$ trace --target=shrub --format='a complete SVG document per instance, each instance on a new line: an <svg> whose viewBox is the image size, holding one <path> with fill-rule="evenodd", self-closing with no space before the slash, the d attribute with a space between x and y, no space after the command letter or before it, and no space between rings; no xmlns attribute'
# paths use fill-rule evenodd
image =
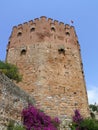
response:
<svg viewBox="0 0 98 130"><path fill-rule="evenodd" d="M76 109L74 112L75 113L73 117L72 116L73 121L71 126L70 124L70 128L73 130L80 130L79 127L80 124L83 120L83 118L80 113L79 110Z"/></svg>
<svg viewBox="0 0 98 130"><path fill-rule="evenodd" d="M98 123L95 119L87 118L88 119L84 119L80 124L80 128L82 128L79 130L98 130Z"/></svg>
<svg viewBox="0 0 98 130"><path fill-rule="evenodd" d="M33 106L28 106L27 108L23 109L22 114L23 124L26 128L28 130L57 130L58 125L59 127L60 122L58 118L51 119L51 117L47 115L43 112Z"/></svg>
<svg viewBox="0 0 98 130"><path fill-rule="evenodd" d="M10 120L8 126L7 125L7 130L13 130L15 122L12 120Z"/></svg>
<svg viewBox="0 0 98 130"><path fill-rule="evenodd" d="M22 80L22 76L20 75L17 67L16 66L9 63L5 63L1 61L0 62L0 69L5 75L11 79L16 80L18 82Z"/></svg>
<svg viewBox="0 0 98 130"><path fill-rule="evenodd" d="M18 125L14 126L15 127L11 130L26 130L24 126Z"/></svg>
<svg viewBox="0 0 98 130"><path fill-rule="evenodd" d="M26 128L24 126L20 125L16 125L12 122L9 122L9 125L7 126L7 130L26 130Z"/></svg>
<svg viewBox="0 0 98 130"><path fill-rule="evenodd" d="M77 109L76 111L75 109L75 115L73 117L73 121L71 126L70 124L71 130L98 130L98 121L94 119L88 118L83 119L83 118Z"/></svg>
<svg viewBox="0 0 98 130"><path fill-rule="evenodd" d="M73 122L77 123L77 124L81 122L83 119L83 118L80 113L79 110L76 109L74 112L75 114L73 117Z"/></svg>

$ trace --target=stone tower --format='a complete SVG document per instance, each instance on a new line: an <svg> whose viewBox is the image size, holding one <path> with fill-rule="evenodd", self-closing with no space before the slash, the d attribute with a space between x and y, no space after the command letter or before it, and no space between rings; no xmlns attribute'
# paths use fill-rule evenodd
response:
<svg viewBox="0 0 98 130"><path fill-rule="evenodd" d="M12 63L18 66L20 72L23 76L23 80L18 85L23 89L29 93L35 98L36 102L36 104L40 106L40 108L52 116L57 116L61 117L65 116L69 116L73 115L75 109L79 109L84 116L88 116L89 112L88 107L88 102L86 89L83 71L83 69L80 52L80 47L78 41L78 40L74 27L67 24L65 26L63 22L53 21L52 19L42 16L42 17L34 19L35 20L13 27L13 28L9 41L7 48L7 54L6 58L7 62Z"/></svg>

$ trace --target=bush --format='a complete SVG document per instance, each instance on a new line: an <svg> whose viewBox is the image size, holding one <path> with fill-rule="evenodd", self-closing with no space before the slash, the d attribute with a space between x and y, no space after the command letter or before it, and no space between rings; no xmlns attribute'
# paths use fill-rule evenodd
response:
<svg viewBox="0 0 98 130"><path fill-rule="evenodd" d="M12 120L10 120L8 126L7 125L7 130L13 130L14 126L14 123L16 123Z"/></svg>
<svg viewBox="0 0 98 130"><path fill-rule="evenodd" d="M77 109L76 111L75 109L75 115L73 117L73 121L71 126L70 124L71 129L74 130L98 130L98 121L94 119L89 118L83 119L83 118Z"/></svg>
<svg viewBox="0 0 98 130"><path fill-rule="evenodd" d="M7 130L26 130L26 128L25 127L21 125L17 125L13 124L13 125L9 123L8 128L7 126Z"/></svg>
<svg viewBox="0 0 98 130"><path fill-rule="evenodd" d="M98 122L94 119L86 118L88 119L84 119L80 124L80 128L82 128L79 130L98 130Z"/></svg>
<svg viewBox="0 0 98 130"><path fill-rule="evenodd" d="M77 123L77 124L81 122L83 119L83 118L80 113L79 110L76 109L74 112L75 114L73 117L73 122Z"/></svg>
<svg viewBox="0 0 98 130"><path fill-rule="evenodd" d="M12 130L26 130L24 126L17 125L15 126L14 127Z"/></svg>
<svg viewBox="0 0 98 130"><path fill-rule="evenodd" d="M60 123L59 119L56 117L55 119L51 119L51 117L47 115L43 112L33 106L28 106L28 108L23 109L22 114L23 124L26 128L28 130L57 130L58 127Z"/></svg>
<svg viewBox="0 0 98 130"><path fill-rule="evenodd" d="M22 113L22 117L23 125L15 125L15 122L12 120L9 122L7 130L58 130L60 122L60 121L57 117L53 119L51 119L51 117L47 115L42 111L33 106L29 105L28 107L23 109Z"/></svg>
<svg viewBox="0 0 98 130"><path fill-rule="evenodd" d="M76 109L74 112L75 113L73 117L72 116L73 121L71 125L70 126L71 129L74 130L80 130L79 127L80 124L83 120L83 118L80 113L79 110Z"/></svg>
<svg viewBox="0 0 98 130"><path fill-rule="evenodd" d="M22 80L22 76L20 75L17 67L16 66L9 63L5 63L1 61L0 62L0 69L8 78L18 81L16 82L20 82Z"/></svg>

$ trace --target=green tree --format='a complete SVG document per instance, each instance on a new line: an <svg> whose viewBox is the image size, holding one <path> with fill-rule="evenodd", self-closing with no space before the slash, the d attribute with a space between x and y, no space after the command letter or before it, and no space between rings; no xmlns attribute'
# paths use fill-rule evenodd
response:
<svg viewBox="0 0 98 130"><path fill-rule="evenodd" d="M89 106L92 110L93 111L97 111L98 113L98 104L97 106L95 102L94 106L93 104L90 104Z"/></svg>
<svg viewBox="0 0 98 130"><path fill-rule="evenodd" d="M19 74L19 70L18 69L15 65L5 62L0 61L0 71L4 73L7 77L13 80L17 80L15 81L20 82L22 79L22 75Z"/></svg>

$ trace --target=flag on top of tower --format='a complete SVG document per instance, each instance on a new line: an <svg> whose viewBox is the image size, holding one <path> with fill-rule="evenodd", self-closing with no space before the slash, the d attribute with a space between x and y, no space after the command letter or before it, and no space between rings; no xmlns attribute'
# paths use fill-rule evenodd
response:
<svg viewBox="0 0 98 130"><path fill-rule="evenodd" d="M75 21L71 20L71 24L75 23L73 22Z"/></svg>
<svg viewBox="0 0 98 130"><path fill-rule="evenodd" d="M74 21L72 19L70 22L71 27L73 25Z"/></svg>

